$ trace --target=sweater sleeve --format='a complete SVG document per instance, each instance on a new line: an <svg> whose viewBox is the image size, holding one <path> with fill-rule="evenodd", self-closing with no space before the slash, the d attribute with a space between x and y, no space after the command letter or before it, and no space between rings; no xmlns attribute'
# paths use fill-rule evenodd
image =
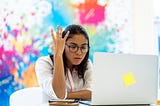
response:
<svg viewBox="0 0 160 106"><path fill-rule="evenodd" d="M51 98L49 99L58 99L52 87L52 82L54 71L53 72L54 68L53 70L53 64L49 56L43 56L45 57L41 57L36 61L35 68L36 73L37 77L40 87L42 87L43 91ZM66 92L64 100L67 96L67 89Z"/></svg>
<svg viewBox="0 0 160 106"><path fill-rule="evenodd" d="M84 75L85 82L84 89L87 89L92 91L92 77L93 65L91 61L89 59L88 62L87 69Z"/></svg>

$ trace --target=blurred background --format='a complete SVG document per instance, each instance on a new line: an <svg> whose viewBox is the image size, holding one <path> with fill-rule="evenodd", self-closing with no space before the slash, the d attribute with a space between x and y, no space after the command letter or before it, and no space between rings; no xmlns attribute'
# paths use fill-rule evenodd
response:
<svg viewBox="0 0 160 106"><path fill-rule="evenodd" d="M133 19L134 19L133 2L132 0L64 0L62 1L56 0L0 0L0 106L9 106L9 98L12 93L20 89L36 86L39 86L36 78L34 69L34 65L37 59L41 56L52 54L50 47L52 44L52 40L50 34L49 28L52 27L55 29L58 24L64 28L68 25L73 24L79 24L83 25L86 29L89 35L90 39L90 58L93 62L93 54L98 51L114 53L134 53L134 29L135 25ZM157 40L160 40L160 16L159 11L155 11L153 15L154 31L153 37L155 35ZM153 10L160 10L157 5ZM145 38L141 40L141 44L142 43ZM156 5L157 3L153 4Z"/></svg>

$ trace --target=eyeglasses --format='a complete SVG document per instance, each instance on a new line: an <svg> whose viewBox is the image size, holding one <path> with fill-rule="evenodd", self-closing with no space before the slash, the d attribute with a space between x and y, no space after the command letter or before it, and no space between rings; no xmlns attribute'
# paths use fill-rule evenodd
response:
<svg viewBox="0 0 160 106"><path fill-rule="evenodd" d="M79 50L80 47L81 52L82 53L86 53L88 50L88 45L87 44L85 45L80 46L82 47L76 46L78 45L68 45L66 42L66 46L68 46L70 51L70 52L75 53Z"/></svg>

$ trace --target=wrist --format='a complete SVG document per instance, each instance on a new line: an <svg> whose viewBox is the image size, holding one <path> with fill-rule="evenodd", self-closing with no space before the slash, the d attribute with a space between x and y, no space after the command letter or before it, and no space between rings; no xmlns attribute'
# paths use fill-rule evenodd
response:
<svg viewBox="0 0 160 106"><path fill-rule="evenodd" d="M70 92L67 92L67 99L70 99Z"/></svg>
<svg viewBox="0 0 160 106"><path fill-rule="evenodd" d="M64 55L61 53L55 53L54 56L54 58L60 58Z"/></svg>

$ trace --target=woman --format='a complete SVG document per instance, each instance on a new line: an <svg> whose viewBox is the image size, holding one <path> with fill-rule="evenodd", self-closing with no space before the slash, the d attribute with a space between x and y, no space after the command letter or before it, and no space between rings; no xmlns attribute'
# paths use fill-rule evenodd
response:
<svg viewBox="0 0 160 106"><path fill-rule="evenodd" d="M53 40L54 44L54 48L53 49L54 55L41 57L37 60L35 68L38 81L44 92L51 99L67 99L65 98L72 99L91 99L91 91L92 71L92 64L90 60L88 59L89 57L89 39L88 35L86 31L82 26L78 25L69 25L62 33L62 28L57 28L56 33L57 34L54 34L52 29L51 28L51 33Z"/></svg>

